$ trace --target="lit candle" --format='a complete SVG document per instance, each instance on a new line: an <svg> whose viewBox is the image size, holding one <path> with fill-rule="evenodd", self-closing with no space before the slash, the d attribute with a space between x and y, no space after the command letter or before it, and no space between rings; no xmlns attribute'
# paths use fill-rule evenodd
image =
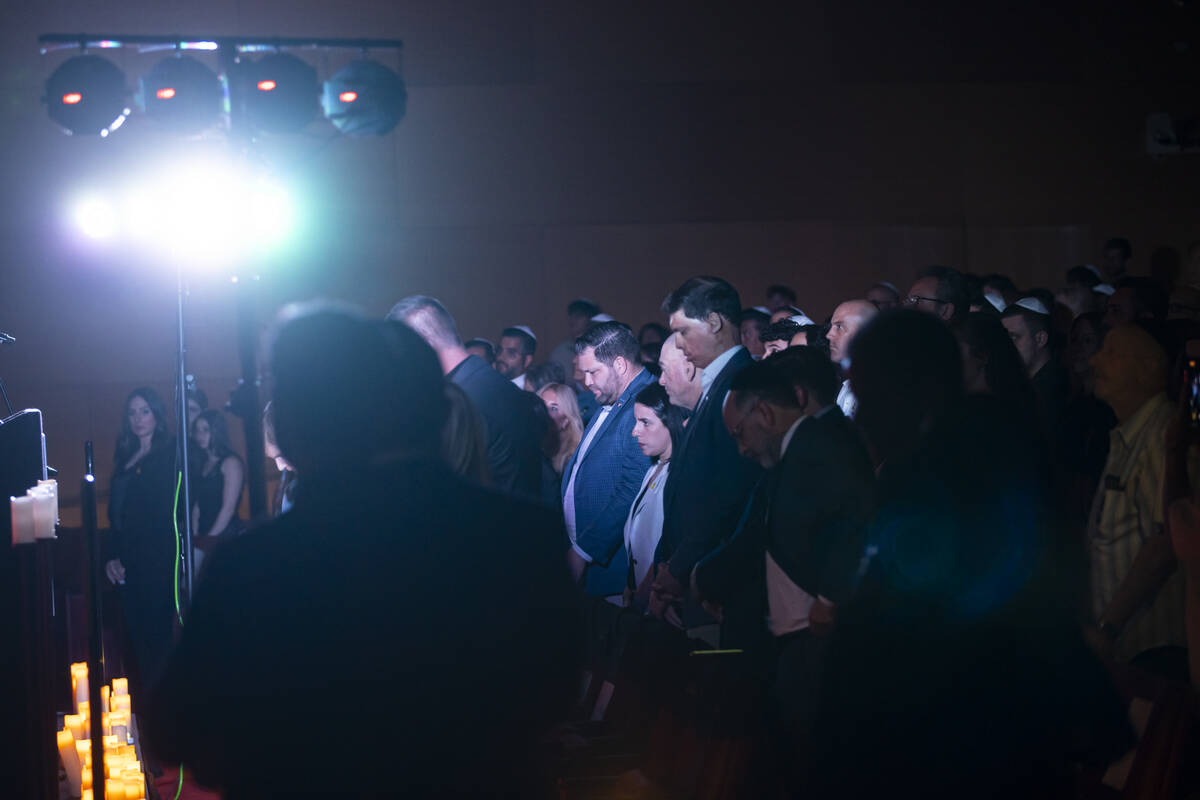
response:
<svg viewBox="0 0 1200 800"><path fill-rule="evenodd" d="M120 696L128 695L128 679L123 677L119 678L114 678L112 684L113 695Z"/></svg>
<svg viewBox="0 0 1200 800"><path fill-rule="evenodd" d="M101 692L102 706L102 711L106 714L110 713L110 688L107 686L102 686Z"/></svg>
<svg viewBox="0 0 1200 800"><path fill-rule="evenodd" d="M78 714L82 719L83 738L90 739L91 733L90 706L89 702L85 701L77 703L78 709Z"/></svg>
<svg viewBox="0 0 1200 800"><path fill-rule="evenodd" d="M113 735L103 735L103 746L106 752L111 750L114 752L118 745L117 737Z"/></svg>
<svg viewBox="0 0 1200 800"><path fill-rule="evenodd" d="M127 728L128 722L128 717L122 712L117 711L110 714L112 734L116 739L119 745L125 745L128 741L128 732Z"/></svg>
<svg viewBox="0 0 1200 800"><path fill-rule="evenodd" d="M128 800L140 800L144 795L144 781L137 777L132 778L127 778L123 780L124 785L125 795Z"/></svg>
<svg viewBox="0 0 1200 800"><path fill-rule="evenodd" d="M78 715L66 715L64 718L64 724L65 730L69 732L76 741L80 741L84 739L82 727L83 727L82 717Z"/></svg>
<svg viewBox="0 0 1200 800"><path fill-rule="evenodd" d="M129 695L118 695L111 698L110 703L114 711L120 711L131 715L131 699Z"/></svg>
<svg viewBox="0 0 1200 800"><path fill-rule="evenodd" d="M124 789L124 783L120 781L110 779L105 781L105 794L106 800L126 800L126 795Z"/></svg>
<svg viewBox="0 0 1200 800"><path fill-rule="evenodd" d="M90 767L84 767L81 772L81 787L85 798L91 796L92 784L92 773Z"/></svg>
<svg viewBox="0 0 1200 800"><path fill-rule="evenodd" d="M36 487L27 491L27 496L31 498L33 503L35 534L36 539L55 539L55 528L56 518L54 497L48 488Z"/></svg>
<svg viewBox="0 0 1200 800"><path fill-rule="evenodd" d="M75 747L73 734L68 730L58 731L56 736L58 749L68 781L68 790L72 797L78 797L81 791L82 765L78 757L78 752Z"/></svg>
<svg viewBox="0 0 1200 800"><path fill-rule="evenodd" d="M82 800L94 800L93 789L89 788L82 791Z"/></svg>
<svg viewBox="0 0 1200 800"><path fill-rule="evenodd" d="M80 704L88 702L89 694L88 672L86 663L81 663L76 665L72 665L72 671L73 683L75 691L76 713L80 713L79 708Z"/></svg>
<svg viewBox="0 0 1200 800"><path fill-rule="evenodd" d="M27 496L23 497L10 497L10 507L12 531L12 545L34 543L36 528L35 526L33 499Z"/></svg>

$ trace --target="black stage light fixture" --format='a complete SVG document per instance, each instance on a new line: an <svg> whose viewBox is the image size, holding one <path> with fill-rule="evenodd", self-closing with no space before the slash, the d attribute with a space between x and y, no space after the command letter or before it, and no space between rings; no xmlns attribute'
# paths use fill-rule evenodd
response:
<svg viewBox="0 0 1200 800"><path fill-rule="evenodd" d="M98 56L84 55L71 58L58 67L46 82L44 101L47 105L50 117L69 134L96 135L106 136L121 125L130 112L126 102L128 93L123 72L111 62Z"/></svg>
<svg viewBox="0 0 1200 800"><path fill-rule="evenodd" d="M245 74L249 77L248 85L244 87L247 112L251 123L255 128L274 133L286 133L299 131L317 115L319 90L315 68L298 58L285 53L273 53L251 64Z"/></svg>
<svg viewBox="0 0 1200 800"><path fill-rule="evenodd" d="M147 117L176 133L189 134L197 133L212 125L220 114L222 98L221 82L215 72L201 62L187 56L173 55L160 62L141 79L138 100Z"/></svg>
<svg viewBox="0 0 1200 800"><path fill-rule="evenodd" d="M352 62L325 81L322 102L325 115L341 132L352 136L385 135L397 126L405 114L407 96L403 81L396 72L377 62L363 59Z"/></svg>

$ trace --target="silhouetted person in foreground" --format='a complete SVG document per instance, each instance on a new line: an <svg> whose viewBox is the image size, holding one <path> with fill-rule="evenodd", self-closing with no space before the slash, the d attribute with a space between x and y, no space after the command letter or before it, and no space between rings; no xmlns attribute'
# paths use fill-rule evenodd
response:
<svg viewBox="0 0 1200 800"><path fill-rule="evenodd" d="M210 556L180 640L156 695L145 703L146 738L165 761L182 762L202 784L219 788L227 799L293 796L536 797L533 746L548 722L562 717L574 684L573 592L562 555L565 532L552 513L460 481L440 460L440 438L447 411L438 359L418 335L399 323L366 320L344 310L286 311L271 352L274 422L280 450L306 477L292 511L225 544Z"/></svg>
<svg viewBox="0 0 1200 800"><path fill-rule="evenodd" d="M1046 518L1045 482L1022 448L1011 418L996 413L992 398L966 396L959 348L950 330L931 315L904 310L883 313L860 331L851 347L851 385L860 402L857 420L880 462L879 509L869 529L855 597L842 608L831 644L825 690L817 720L812 797L880 797L910 786L923 797L1060 797L1070 795L1076 764L1109 764L1131 744L1121 705L1101 666L1085 644L1058 583Z"/></svg>

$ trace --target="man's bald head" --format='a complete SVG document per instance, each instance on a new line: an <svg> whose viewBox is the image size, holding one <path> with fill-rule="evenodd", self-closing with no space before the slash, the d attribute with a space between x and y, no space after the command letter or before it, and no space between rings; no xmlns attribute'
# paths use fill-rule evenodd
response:
<svg viewBox="0 0 1200 800"><path fill-rule="evenodd" d="M1106 335L1101 349L1090 360L1094 370L1097 397L1110 405L1119 420L1127 419L1147 401L1165 390L1168 356L1161 344L1144 328L1136 324L1123 324L1114 328Z"/></svg>
<svg viewBox="0 0 1200 800"><path fill-rule="evenodd" d="M830 344L830 356L835 363L840 364L848 357L850 344L860 327L878 313L876 306L869 301L857 299L844 302L835 309L827 336Z"/></svg>
<svg viewBox="0 0 1200 800"><path fill-rule="evenodd" d="M658 381L665 389L672 404L684 408L693 409L698 402L702 392L701 373L678 346L675 334L671 334L662 344L659 357L659 365L662 371Z"/></svg>

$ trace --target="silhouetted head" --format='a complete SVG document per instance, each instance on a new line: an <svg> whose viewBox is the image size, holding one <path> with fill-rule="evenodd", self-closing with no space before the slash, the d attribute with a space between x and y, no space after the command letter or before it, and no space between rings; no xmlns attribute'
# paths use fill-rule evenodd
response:
<svg viewBox="0 0 1200 800"><path fill-rule="evenodd" d="M337 479L340 475L390 457L437 457L447 412L441 369L434 353L418 334L400 322L367 320L355 310L327 303L288 306L282 311L272 338L269 360L273 384L272 405L276 437L282 454L309 480Z"/></svg>
<svg viewBox="0 0 1200 800"><path fill-rule="evenodd" d="M906 309L897 309L881 313L862 328L851 343L850 382L859 403L855 420L867 436L878 460L907 456L946 414L959 407L965 395L961 354L955 337L938 316Z"/></svg>

